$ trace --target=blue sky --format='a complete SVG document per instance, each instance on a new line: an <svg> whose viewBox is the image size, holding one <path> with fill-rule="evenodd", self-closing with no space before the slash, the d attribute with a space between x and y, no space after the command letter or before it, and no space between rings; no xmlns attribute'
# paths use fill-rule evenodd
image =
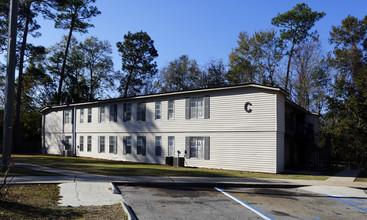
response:
<svg viewBox="0 0 367 220"><path fill-rule="evenodd" d="M332 50L327 41L332 25L340 25L342 20L349 15L362 19L367 13L367 0L319 0L307 1L285 0L260 0L256 1L242 0L187 0L183 1L173 0L97 0L96 5L101 12L99 16L93 18L91 22L96 26L90 29L88 34L77 34L73 35L80 41L91 36L95 36L102 40L108 40L113 48L113 58L116 71L121 69L121 59L118 54L116 46L117 41L123 41L123 37L128 31L135 32L143 30L148 33L155 43L159 56L157 60L159 70L171 61L184 54L188 55L192 59L196 59L200 65L206 64L211 58L218 59L223 59L224 63L228 65L228 57L232 49L236 47L238 35L242 30L251 34L260 30L267 30L275 27L271 25L271 18L276 16L278 12L282 13L292 9L297 3L306 2L314 10L326 12L326 16L313 27L319 32L325 51ZM40 20L42 37L35 39L30 38L30 42L48 47L61 40L62 35L67 34L66 30L54 29L52 21L44 21Z"/></svg>

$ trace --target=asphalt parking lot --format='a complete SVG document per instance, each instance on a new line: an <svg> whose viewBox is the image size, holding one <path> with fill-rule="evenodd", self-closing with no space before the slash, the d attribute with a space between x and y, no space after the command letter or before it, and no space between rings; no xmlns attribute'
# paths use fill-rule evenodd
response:
<svg viewBox="0 0 367 220"><path fill-rule="evenodd" d="M209 187L167 186L142 187L138 186L125 186L118 186L126 203L131 207L138 219L148 219L152 220L157 219L367 219L367 197L335 197L311 192L297 188L261 188L233 187Z"/></svg>

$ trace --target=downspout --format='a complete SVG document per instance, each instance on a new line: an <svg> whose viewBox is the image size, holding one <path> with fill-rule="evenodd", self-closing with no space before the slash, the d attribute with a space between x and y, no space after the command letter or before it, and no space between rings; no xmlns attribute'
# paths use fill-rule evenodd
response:
<svg viewBox="0 0 367 220"><path fill-rule="evenodd" d="M76 137L76 106L74 106L73 111L73 119L72 130L73 136L72 134L73 140L73 156L76 156L76 142L77 138Z"/></svg>

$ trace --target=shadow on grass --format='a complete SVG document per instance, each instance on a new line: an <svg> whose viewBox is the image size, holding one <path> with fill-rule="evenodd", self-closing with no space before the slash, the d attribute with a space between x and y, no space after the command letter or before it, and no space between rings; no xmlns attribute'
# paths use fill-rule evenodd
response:
<svg viewBox="0 0 367 220"><path fill-rule="evenodd" d="M43 208L38 206L34 206L16 202L10 201L4 201L0 199L0 209L4 214L8 214L17 219L28 219L32 218L37 219L39 218L54 219L62 217L66 219L76 218L80 218L83 217L83 213L77 212L71 209L63 209Z"/></svg>
<svg viewBox="0 0 367 220"><path fill-rule="evenodd" d="M173 167L165 165L149 164L120 161L114 161L102 159L71 157L66 157L46 155L14 155L14 161L17 162L35 164L48 167L73 170L77 171L110 176L167 176L198 177L218 177L253 178L264 178L301 179L324 180L328 178L328 174L332 174L337 171L312 173L292 171L279 174L257 173L242 171L200 168L186 167Z"/></svg>

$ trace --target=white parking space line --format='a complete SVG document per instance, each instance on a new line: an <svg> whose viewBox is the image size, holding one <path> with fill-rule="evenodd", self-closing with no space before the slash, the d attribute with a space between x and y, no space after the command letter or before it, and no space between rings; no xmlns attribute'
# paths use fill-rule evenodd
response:
<svg viewBox="0 0 367 220"><path fill-rule="evenodd" d="M236 197L220 188L216 187L213 188L220 192L237 202L248 209L255 213L264 219L269 220L273 220L273 218L267 215L254 207L253 207L242 200Z"/></svg>

